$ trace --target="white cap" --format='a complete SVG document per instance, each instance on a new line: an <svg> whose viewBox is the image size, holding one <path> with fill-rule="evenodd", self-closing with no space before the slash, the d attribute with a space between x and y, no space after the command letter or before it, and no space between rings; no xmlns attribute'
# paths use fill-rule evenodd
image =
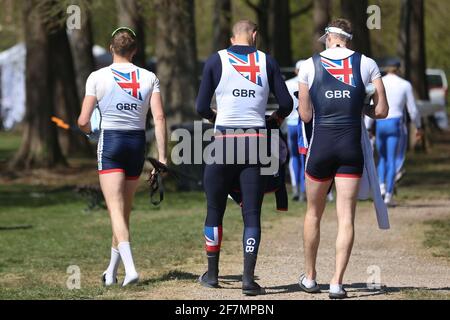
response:
<svg viewBox="0 0 450 320"><path fill-rule="evenodd" d="M319 42L326 43L326 38L329 33L334 33L342 35L351 40L353 36L342 29L337 27L328 27L326 28L325 29L325 34L321 36L318 40Z"/></svg>
<svg viewBox="0 0 450 320"><path fill-rule="evenodd" d="M306 60L301 59L303 60L298 60L295 65L295 69L300 70L301 63L305 61Z"/></svg>

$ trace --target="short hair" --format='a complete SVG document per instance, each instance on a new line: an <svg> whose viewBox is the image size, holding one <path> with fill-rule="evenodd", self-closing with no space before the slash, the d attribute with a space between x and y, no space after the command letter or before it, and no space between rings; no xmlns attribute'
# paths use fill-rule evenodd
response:
<svg viewBox="0 0 450 320"><path fill-rule="evenodd" d="M346 19L340 18L334 20L329 23L328 27L334 27L342 29L342 30L351 35L353 34L352 27L352 25L350 21ZM338 34L333 34L338 37L342 40L345 41L349 41L350 39L342 35Z"/></svg>
<svg viewBox="0 0 450 320"><path fill-rule="evenodd" d="M241 34L250 34L258 30L257 24L249 20L245 19L239 21L235 23L232 29L232 33L233 37L234 37Z"/></svg>
<svg viewBox="0 0 450 320"><path fill-rule="evenodd" d="M113 33L111 40L111 45L115 54L122 56L126 56L132 53L137 49L137 41L135 35L130 31L124 28Z"/></svg>

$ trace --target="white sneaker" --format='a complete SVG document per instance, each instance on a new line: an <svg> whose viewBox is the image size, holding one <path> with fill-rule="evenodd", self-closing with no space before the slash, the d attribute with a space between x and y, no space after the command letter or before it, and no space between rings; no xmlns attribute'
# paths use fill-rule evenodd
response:
<svg viewBox="0 0 450 320"><path fill-rule="evenodd" d="M386 193L384 199L384 203L389 207L395 207L396 205L395 201L393 199L392 194L388 193Z"/></svg>
<svg viewBox="0 0 450 320"><path fill-rule="evenodd" d="M112 276L108 276L106 270L102 275L102 283L106 286L110 286L118 283L117 277Z"/></svg>
<svg viewBox="0 0 450 320"><path fill-rule="evenodd" d="M384 197L386 193L386 186L383 182L383 184L380 184L380 191L382 196Z"/></svg>
<svg viewBox="0 0 450 320"><path fill-rule="evenodd" d="M334 198L333 193L331 190L327 195L327 201L330 202L334 201Z"/></svg>
<svg viewBox="0 0 450 320"><path fill-rule="evenodd" d="M124 287L128 285L135 284L138 282L139 278L138 272L130 275L126 274L125 278L122 284L122 287Z"/></svg>

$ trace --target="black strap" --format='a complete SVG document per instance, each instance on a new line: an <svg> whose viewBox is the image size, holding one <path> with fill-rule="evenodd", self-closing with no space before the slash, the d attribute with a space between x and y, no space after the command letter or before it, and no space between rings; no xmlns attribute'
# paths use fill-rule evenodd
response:
<svg viewBox="0 0 450 320"><path fill-rule="evenodd" d="M155 173L154 176L154 180L155 182L150 187L150 199L151 203L155 206L158 206L164 199L164 188L161 175L159 173ZM158 190L159 192L159 200L155 200L154 197Z"/></svg>
<svg viewBox="0 0 450 320"><path fill-rule="evenodd" d="M168 167L164 164L153 158L148 158L148 159L154 168L150 173L148 181L150 189L150 200L153 205L157 206L163 201L164 197L164 189L163 182L162 173L169 172ZM159 193L159 200L155 200L154 197L156 193Z"/></svg>

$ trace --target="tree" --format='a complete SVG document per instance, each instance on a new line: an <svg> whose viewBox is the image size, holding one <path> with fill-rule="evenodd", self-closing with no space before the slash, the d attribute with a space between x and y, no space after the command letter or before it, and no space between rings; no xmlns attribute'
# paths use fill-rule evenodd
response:
<svg viewBox="0 0 450 320"><path fill-rule="evenodd" d="M213 21L213 51L218 51L222 49L226 48L230 45L231 29L231 20L232 16L231 9L231 0L217 0L214 2Z"/></svg>
<svg viewBox="0 0 450 320"><path fill-rule="evenodd" d="M75 124L80 113L80 103L76 81L73 59L67 34L65 24L58 24L53 28L48 28L47 33L49 49L49 57L51 62L50 71L50 78L53 89L53 95L55 110L55 115L63 119L68 123ZM59 130L58 135L59 141L63 152L65 156L74 155L87 155L91 153L89 144L85 136L71 130Z"/></svg>
<svg viewBox="0 0 450 320"><path fill-rule="evenodd" d="M324 31L328 24L330 20L330 0L315 0L314 3L313 18L314 26L313 47L313 51L317 53L323 51L324 45L317 40L324 34Z"/></svg>
<svg viewBox="0 0 450 320"><path fill-rule="evenodd" d="M424 24L424 4L423 0L402 0L401 16L398 52L402 60L402 67L406 79L410 80L418 97L424 100L428 100L428 95L426 71L425 39Z"/></svg>
<svg viewBox="0 0 450 320"><path fill-rule="evenodd" d="M37 0L30 0L23 3L23 20L25 32L25 41L27 50L26 59L26 111L22 143L11 164L14 168L48 167L47 168L57 165L65 165L66 162L59 145L57 137L57 128L51 124L50 119L54 111L53 88L51 82L51 66L49 41L44 23L42 9L37 6Z"/></svg>
<svg viewBox="0 0 450 320"><path fill-rule="evenodd" d="M259 43L258 47L264 51L268 51L270 47L270 37L268 23L268 12L269 0L258 0L257 4L255 4L250 0L246 0L246 4L252 9L253 9L257 17L258 33Z"/></svg>
<svg viewBox="0 0 450 320"><path fill-rule="evenodd" d="M133 29L137 36L138 45L138 49L137 53L134 58L133 63L141 67L145 67L146 63L145 59L145 25L144 20L142 14L143 10L142 6L138 0L116 0L119 25Z"/></svg>
<svg viewBox="0 0 450 320"><path fill-rule="evenodd" d="M289 0L271 0L269 4L269 12L268 19L270 43L269 44L269 51L281 67L282 66L292 66L291 33L290 20L291 16L290 13Z"/></svg>
<svg viewBox="0 0 450 320"><path fill-rule="evenodd" d="M270 53L281 66L290 66L292 62L291 33L291 27L290 22L292 18L307 12L312 8L313 2L311 1L304 7L293 13L290 10L290 0L259 0L256 4L249 0L246 0L246 4L255 11L257 18L259 40L259 47L264 51Z"/></svg>
<svg viewBox="0 0 450 320"><path fill-rule="evenodd" d="M74 64L76 72L76 84L77 84L79 100L82 101L85 93L85 84L88 77L95 68L95 62L92 50L93 46L92 21L90 6L92 1L90 0L80 1L82 11L81 16L81 29L71 30L69 38L73 55Z"/></svg>
<svg viewBox="0 0 450 320"><path fill-rule="evenodd" d="M371 52L370 35L369 30L366 25L367 15L368 0L360 0L356 1L350 0L341 0L341 13L342 17L348 19L352 24L353 34L352 47L354 50L364 54L371 57Z"/></svg>
<svg viewBox="0 0 450 320"><path fill-rule="evenodd" d="M157 33L156 38L156 43L157 73L161 83L161 90L167 116L170 121L180 122L194 117L195 102L198 86L197 53L195 35L194 4L194 0L154 0L155 10L158 14L156 18Z"/></svg>

